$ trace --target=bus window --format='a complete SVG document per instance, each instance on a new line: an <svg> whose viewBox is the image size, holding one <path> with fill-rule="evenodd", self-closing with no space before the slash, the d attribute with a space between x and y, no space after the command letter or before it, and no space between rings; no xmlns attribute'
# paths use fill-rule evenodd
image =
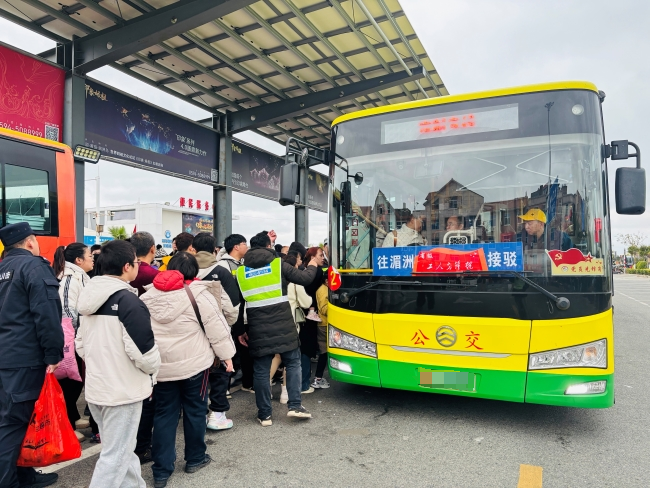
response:
<svg viewBox="0 0 650 488"><path fill-rule="evenodd" d="M12 224L20 222L28 222L33 230L49 233L51 229L49 203L48 173L45 171L6 164L5 169L6 186L5 191L5 203L7 224Z"/></svg>
<svg viewBox="0 0 650 488"><path fill-rule="evenodd" d="M4 178L4 191L2 195L2 226L22 221L28 222L38 236L59 237L58 209L59 201L57 183L57 153L64 153L63 149L44 146L40 145L40 140L30 141L22 141L10 138L13 134L0 131L0 161ZM63 196L64 200L74 198L74 191ZM75 188L68 179L68 188Z"/></svg>

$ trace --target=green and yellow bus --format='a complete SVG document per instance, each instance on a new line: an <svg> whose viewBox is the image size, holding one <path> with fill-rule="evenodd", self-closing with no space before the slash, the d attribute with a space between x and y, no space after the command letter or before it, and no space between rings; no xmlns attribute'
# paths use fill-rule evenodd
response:
<svg viewBox="0 0 650 488"><path fill-rule="evenodd" d="M375 108L341 116L332 124L330 171L330 294L328 341L329 369L332 380L380 387L551 405L604 408L614 405L614 351L611 247L607 160L637 157L637 168L619 168L616 183L617 212L631 214L645 211L645 178L637 145L623 140L605 144L601 106L606 95L588 82L561 82L435 98ZM638 150L628 154L628 144Z"/></svg>

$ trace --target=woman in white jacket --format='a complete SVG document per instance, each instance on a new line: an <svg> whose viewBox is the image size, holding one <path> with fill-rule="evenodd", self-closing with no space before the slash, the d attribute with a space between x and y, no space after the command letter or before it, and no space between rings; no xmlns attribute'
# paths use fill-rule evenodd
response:
<svg viewBox="0 0 650 488"><path fill-rule="evenodd" d="M156 406L152 444L153 470L155 487L163 488L174 471L176 431L179 411L183 408L183 420L185 443L186 473L193 473L210 463L211 459L206 452L205 438L209 369L216 360L223 361L228 373L233 371L232 361L235 351L230 329L220 307L221 288L219 282L195 280L200 268L194 256L186 252L179 252L168 262L167 271L159 273L154 280L153 285L140 297L150 311L153 332L161 355L161 365L154 391Z"/></svg>
<svg viewBox="0 0 650 488"><path fill-rule="evenodd" d="M84 244L75 242L67 246L61 246L56 249L52 266L55 274L60 282L59 293L61 301L63 318L69 318L76 332L79 325L78 297L90 279L87 273L93 269L94 263L90 249ZM76 404L83 388L83 381L78 381L68 378L64 378L59 380L66 405L68 418L79 440L83 440L85 436L76 430L76 424L81 418ZM91 440L99 443L98 425L93 421L91 424L93 436ZM77 354L77 363L80 374L83 374L83 363ZM84 421L80 428L88 428L88 423Z"/></svg>

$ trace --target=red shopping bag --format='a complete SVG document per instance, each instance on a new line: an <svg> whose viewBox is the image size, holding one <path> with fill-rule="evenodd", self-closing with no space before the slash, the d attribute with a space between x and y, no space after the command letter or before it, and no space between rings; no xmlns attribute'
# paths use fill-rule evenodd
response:
<svg viewBox="0 0 650 488"><path fill-rule="evenodd" d="M43 467L81 457L81 446L68 419L63 393L53 373L47 373L42 390L35 406L22 446L17 465L23 467Z"/></svg>

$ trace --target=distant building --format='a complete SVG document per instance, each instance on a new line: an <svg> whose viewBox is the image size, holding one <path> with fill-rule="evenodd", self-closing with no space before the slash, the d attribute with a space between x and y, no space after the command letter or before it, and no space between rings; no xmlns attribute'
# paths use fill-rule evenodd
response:
<svg viewBox="0 0 650 488"><path fill-rule="evenodd" d="M211 210L207 211L177 207L156 203L142 204L138 203L129 205L100 207L100 224L104 225L101 237L103 242L110 239L109 227L124 227L129 237L135 230L151 232L157 244L161 244L166 251L171 251L173 238L181 232L186 231L195 235L200 232L213 232L213 219ZM84 226L85 230L84 241L87 245L95 244L96 239L95 224L96 208L86 208L84 218Z"/></svg>

